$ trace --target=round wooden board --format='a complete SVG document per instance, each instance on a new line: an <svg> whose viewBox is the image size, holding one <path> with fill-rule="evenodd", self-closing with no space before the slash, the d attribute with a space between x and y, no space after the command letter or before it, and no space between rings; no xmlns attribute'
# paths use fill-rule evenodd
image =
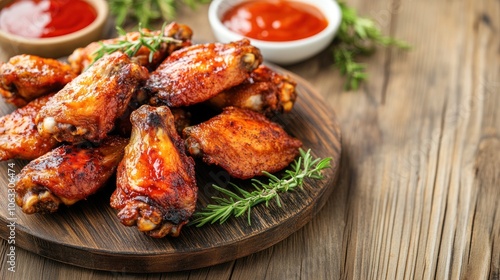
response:
<svg viewBox="0 0 500 280"><path fill-rule="evenodd" d="M183 228L179 238L168 237L161 239L155 239L138 232L135 227L125 227L118 221L115 211L109 207L109 197L112 191L112 184L95 195L68 208L64 207L57 213L50 215L26 215L16 206L9 204L8 189L9 173L18 174L25 162L19 161L0 162L2 188L0 192L0 236L8 241L10 235L14 234L10 240L15 240L14 247L20 247L50 259L82 267L101 270L144 273L177 271L199 268L217 264L243 257L274 245L302 227L317 214L335 188L339 167L341 152L341 133L334 113L307 81L282 69L278 69L293 77L298 83L299 98L292 112L276 119L292 135L302 140L304 149L311 149L314 157L332 157L332 168L324 170L324 180L306 180L303 189L281 195L282 205L280 209L273 200L269 206L259 205L253 208L250 226L246 217L233 218L222 224L207 225L199 228L192 226ZM220 195L211 187L214 183L225 187L229 181L244 185L249 183L230 179L226 172L197 162L197 177L199 188L199 205L208 202L211 197ZM2 102L0 108L4 115L11 111L12 107ZM15 221L14 233L7 225ZM9 164L15 164L13 170L9 170Z"/></svg>

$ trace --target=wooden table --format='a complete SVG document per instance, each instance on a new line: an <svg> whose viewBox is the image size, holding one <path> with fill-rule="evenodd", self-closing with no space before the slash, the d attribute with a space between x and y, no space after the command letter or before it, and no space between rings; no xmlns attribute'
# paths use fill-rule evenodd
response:
<svg viewBox="0 0 500 280"><path fill-rule="evenodd" d="M7 271L7 243L2 240L0 253L1 279L309 279L500 279L500 2L491 0L419 1L368 1L354 0L347 3L359 10L360 14L371 17L380 25L384 32L410 42L414 49L408 52L381 48L374 56L364 59L370 78L358 91L343 91L343 79L337 70L331 66L331 54L327 51L308 61L285 68L307 79L317 90L336 113L341 125L343 154L338 185L326 205L312 221L283 241L268 249L230 262L197 270L160 274L137 274L95 271L68 265L46 259L21 249L17 250L16 273ZM177 21L191 25L195 32L195 41L214 41L207 19L207 6L202 6L195 11L183 10Z"/></svg>

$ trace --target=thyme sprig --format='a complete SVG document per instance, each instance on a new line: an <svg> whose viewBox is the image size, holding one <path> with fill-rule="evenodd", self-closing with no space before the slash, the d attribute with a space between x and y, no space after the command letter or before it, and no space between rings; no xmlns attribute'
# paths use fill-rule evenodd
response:
<svg viewBox="0 0 500 280"><path fill-rule="evenodd" d="M164 36L164 31L167 23L164 23L159 33L155 35L143 29L140 24L138 29L139 37L133 40L126 38L126 31L120 27L116 27L120 39L115 43L106 43L103 41L99 41L100 46L93 54L93 63L105 55L118 51L121 51L130 57L132 57L144 46L150 50L149 57L148 56L149 62L152 62L154 54L160 48L163 43L180 43L182 42L171 37Z"/></svg>
<svg viewBox="0 0 500 280"><path fill-rule="evenodd" d="M217 222L221 224L231 217L239 217L247 213L248 223L251 224L251 211L254 206L264 202L267 208L271 200L275 199L277 205L281 207L280 193L290 192L296 189L297 187L302 188L303 184L305 178L319 179L323 179L322 170L330 167L331 158L318 158L314 159L310 154L310 150L306 151L300 149L300 157L291 164L290 169L286 170L282 178L276 176L267 172L262 173L269 178L269 182L265 183L256 179L251 179L254 191L247 191L240 187L232 183L229 184L237 191L234 192L225 188L214 185L212 186L227 197L212 197L214 204L210 204L193 215L194 219L189 224L200 227L208 223L212 224Z"/></svg>
<svg viewBox="0 0 500 280"><path fill-rule="evenodd" d="M340 1L338 3L341 9L342 19L335 39L332 45L334 64L346 78L345 90L354 90L358 88L361 82L365 81L369 77L366 73L366 69L364 64L356 62L357 55L367 55L373 53L378 45L386 47L393 46L402 49L409 49L410 45L407 43L389 36L384 36L373 20L368 18L362 17L358 15L356 9L347 6L344 2Z"/></svg>

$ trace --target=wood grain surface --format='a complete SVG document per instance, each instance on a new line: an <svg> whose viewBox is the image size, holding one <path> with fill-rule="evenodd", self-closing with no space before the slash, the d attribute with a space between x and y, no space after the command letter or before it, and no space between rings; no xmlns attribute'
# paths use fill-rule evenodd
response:
<svg viewBox="0 0 500 280"><path fill-rule="evenodd" d="M107 272L85 269L56 262L17 248L17 270L14 274L7 270L8 243L3 242L0 253L2 279L301 279L500 279L500 6L500 0L413 1L409 0L347 0L348 4L358 10L359 14L373 18L385 33L408 41L412 46L411 50L380 49L372 56L363 59L370 77L358 91L343 91L343 79L337 69L332 66L331 53L326 51L310 60L286 68L307 80L324 98L326 105L334 109L342 129L342 156L338 185L320 212L300 230L270 248L233 261L200 269L170 273L135 274L123 272ZM196 40L213 41L206 15L207 6L201 6L196 11L184 10L177 19L194 27Z"/></svg>

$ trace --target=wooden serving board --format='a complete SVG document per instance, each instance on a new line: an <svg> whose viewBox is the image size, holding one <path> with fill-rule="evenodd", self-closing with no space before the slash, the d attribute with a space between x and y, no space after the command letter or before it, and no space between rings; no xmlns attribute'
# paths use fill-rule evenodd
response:
<svg viewBox="0 0 500 280"><path fill-rule="evenodd" d="M318 213L334 190L338 173L341 153L341 134L337 120L332 110L326 107L322 98L305 80L293 74L281 69L281 71L291 75L298 83L299 98L292 112L277 119L290 134L302 140L304 149L311 149L314 157L332 157L332 168L324 170L324 180L306 180L303 189L281 195L282 205L281 209L272 201L267 209L264 205L254 206L249 226L246 217L232 218L222 224L206 225L202 227L187 226L183 228L179 238L168 237L161 239L155 239L142 234L134 227L124 227L117 218L115 211L109 205L109 199L114 183L86 200L79 202L71 207L62 207L57 214L45 215L40 214L28 215L24 214L19 207L9 204L8 194L9 172L17 174L26 162L18 161L0 162L0 178L1 182L0 195L0 236L7 240L12 233L16 246L57 261L91 269L126 272L166 272L193 269L217 264L240 258L269 247L284 239L302 227ZM230 181L244 186L249 183L231 179L223 170L197 162L197 177L200 204L210 201L210 197L219 195L212 185L226 186ZM13 110L11 106L1 102L0 109L3 115ZM15 221L15 227L13 233L6 225ZM9 170L9 165L14 165L13 170Z"/></svg>

